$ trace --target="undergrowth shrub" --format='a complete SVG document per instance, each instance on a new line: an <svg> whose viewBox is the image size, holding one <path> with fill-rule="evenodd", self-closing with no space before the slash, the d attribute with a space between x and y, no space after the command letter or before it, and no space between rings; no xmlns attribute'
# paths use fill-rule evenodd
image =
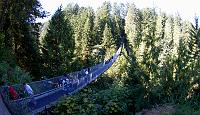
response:
<svg viewBox="0 0 200 115"><path fill-rule="evenodd" d="M130 108L128 108L132 106L132 100L130 99L131 95L132 94L130 89L128 87L120 86L119 84L115 83L108 89L99 91L94 91L90 88L83 89L81 92L71 96L62 98L60 102L55 109L55 113L56 112L59 114L94 114L92 115L99 114L105 114L124 113L128 113Z"/></svg>
<svg viewBox="0 0 200 115"><path fill-rule="evenodd" d="M23 70L18 66L16 66L15 58L14 57L10 52L10 50L6 49L2 49L1 51L0 49L0 53L3 55L0 55L0 76L1 82L4 81L11 84L16 84L26 82L30 82L32 79L28 72L26 72Z"/></svg>

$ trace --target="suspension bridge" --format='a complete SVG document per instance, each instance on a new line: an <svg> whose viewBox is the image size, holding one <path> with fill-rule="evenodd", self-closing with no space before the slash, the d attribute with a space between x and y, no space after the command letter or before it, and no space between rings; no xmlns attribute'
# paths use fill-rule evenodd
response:
<svg viewBox="0 0 200 115"><path fill-rule="evenodd" d="M71 95L76 92L77 92L86 86L93 81L112 66L112 65L117 59L120 54L122 47L119 47L115 54L109 59L102 62L94 66L87 68L71 73L49 79L38 81L32 82L28 84L33 88L34 92L34 96L28 97L30 96L28 96L15 100L10 99L9 93L8 90L8 86L3 86L0 88L1 98L0 105L1 107L0 112L5 112L2 114L9 115L11 114L16 115L23 115L25 114L30 115L38 113L42 111L46 108L50 107L53 105L55 105L59 98L66 95ZM16 84L12 86L18 91L16 92L23 92L23 85L21 84ZM58 85L62 79L67 81L64 86L59 87ZM35 103L33 107L30 102L34 99Z"/></svg>

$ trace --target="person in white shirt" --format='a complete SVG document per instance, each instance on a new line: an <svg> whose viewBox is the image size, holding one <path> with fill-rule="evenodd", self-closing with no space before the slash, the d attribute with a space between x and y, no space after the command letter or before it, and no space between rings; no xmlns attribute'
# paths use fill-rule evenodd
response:
<svg viewBox="0 0 200 115"><path fill-rule="evenodd" d="M64 78L62 81L62 86L64 91L65 89L65 84L66 82Z"/></svg>
<svg viewBox="0 0 200 115"><path fill-rule="evenodd" d="M36 104L36 101L33 95L34 95L33 90L30 86L31 85L26 84L28 83L23 83L25 92L28 93L28 94L30 97L29 105L32 109L35 108Z"/></svg>
<svg viewBox="0 0 200 115"><path fill-rule="evenodd" d="M86 76L88 74L88 70L86 70L85 72Z"/></svg>
<svg viewBox="0 0 200 115"><path fill-rule="evenodd" d="M34 94L32 88L30 87L31 86L25 83L23 83L26 94L27 92L29 96L35 95Z"/></svg>

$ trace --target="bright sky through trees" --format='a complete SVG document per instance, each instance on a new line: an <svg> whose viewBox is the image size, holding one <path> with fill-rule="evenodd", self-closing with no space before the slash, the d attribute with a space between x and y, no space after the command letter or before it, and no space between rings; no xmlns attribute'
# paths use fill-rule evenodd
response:
<svg viewBox="0 0 200 115"><path fill-rule="evenodd" d="M183 18L181 19L192 21L190 22L194 22L194 19L195 13L198 17L200 14L200 8L198 2L198 0L110 0L111 3L117 2L118 3L132 3L134 2L138 8L150 7L154 7L158 10L160 9L168 14L172 14L174 15L178 13ZM78 3L80 7L81 6L90 6L94 8L95 9L102 5L102 2L103 4L104 0L50 0L52 1L46 0L40 0L42 7L52 15L58 7L62 4L63 8L64 7L69 3ZM49 15L49 17L42 20L40 21L45 21L49 19L50 17Z"/></svg>

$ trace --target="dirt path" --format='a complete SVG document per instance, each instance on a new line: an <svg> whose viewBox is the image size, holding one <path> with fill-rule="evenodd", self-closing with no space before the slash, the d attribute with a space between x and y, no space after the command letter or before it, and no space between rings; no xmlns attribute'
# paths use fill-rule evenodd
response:
<svg viewBox="0 0 200 115"><path fill-rule="evenodd" d="M5 106L2 100L1 95L0 97L0 115L11 115Z"/></svg>

